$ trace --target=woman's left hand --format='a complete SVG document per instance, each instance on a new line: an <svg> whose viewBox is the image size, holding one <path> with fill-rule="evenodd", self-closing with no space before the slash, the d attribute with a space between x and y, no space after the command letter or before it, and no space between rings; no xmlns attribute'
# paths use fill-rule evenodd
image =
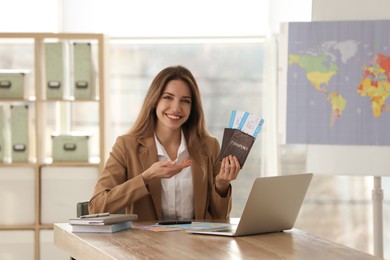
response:
<svg viewBox="0 0 390 260"><path fill-rule="evenodd" d="M216 177L215 179L217 192L222 196L226 195L229 185L230 182L236 179L240 170L240 165L238 160L236 156L229 155L222 160L221 168L219 173Z"/></svg>

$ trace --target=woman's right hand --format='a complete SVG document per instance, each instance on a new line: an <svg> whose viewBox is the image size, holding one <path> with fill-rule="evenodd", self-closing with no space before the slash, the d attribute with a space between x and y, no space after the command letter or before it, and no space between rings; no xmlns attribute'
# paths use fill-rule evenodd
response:
<svg viewBox="0 0 390 260"><path fill-rule="evenodd" d="M172 161L166 161L162 162L160 161L155 163L149 168L144 172L141 174L145 182L147 183L151 180L156 178L160 179L165 178L170 178L175 175L182 171L185 168L191 166L191 160L185 160L180 164L176 164L176 162Z"/></svg>

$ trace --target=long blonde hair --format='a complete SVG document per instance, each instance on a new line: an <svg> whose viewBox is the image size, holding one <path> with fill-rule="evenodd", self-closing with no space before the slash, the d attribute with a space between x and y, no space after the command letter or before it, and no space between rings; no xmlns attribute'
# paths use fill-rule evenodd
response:
<svg viewBox="0 0 390 260"><path fill-rule="evenodd" d="M157 120L156 110L157 104L168 82L172 80L181 80L187 83L187 84L190 89L192 97L191 111L188 120L182 125L182 129L186 138L187 144L189 149L202 142L202 138L209 135L205 126L205 120L199 91L197 83L191 72L186 68L182 66L172 66L164 69L158 73L152 82L145 97L140 113L135 123L129 132L140 137L144 137L152 135L154 132Z"/></svg>

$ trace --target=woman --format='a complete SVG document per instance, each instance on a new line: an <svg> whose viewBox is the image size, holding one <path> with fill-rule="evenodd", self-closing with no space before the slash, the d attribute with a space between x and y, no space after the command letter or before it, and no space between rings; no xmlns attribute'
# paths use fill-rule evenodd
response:
<svg viewBox="0 0 390 260"><path fill-rule="evenodd" d="M125 207L127 213L137 214L139 220L194 219L228 218L231 210L231 181L236 179L240 168L237 158L229 155L221 161L218 158L220 147L216 138L210 136L205 128L205 121L198 87L195 79L189 70L181 66L164 68L154 79L145 97L144 102L137 120L129 133L118 137L113 147L102 174L96 185L94 193L89 203L89 213L115 212Z"/></svg>

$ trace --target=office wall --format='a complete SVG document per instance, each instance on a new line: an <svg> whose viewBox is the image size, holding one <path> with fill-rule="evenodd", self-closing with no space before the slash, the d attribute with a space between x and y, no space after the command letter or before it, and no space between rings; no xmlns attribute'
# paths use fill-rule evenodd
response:
<svg viewBox="0 0 390 260"><path fill-rule="evenodd" d="M371 1L363 0L312 0L312 21L349 20L371 20L386 19L390 19L390 1L386 0L369 0Z"/></svg>

